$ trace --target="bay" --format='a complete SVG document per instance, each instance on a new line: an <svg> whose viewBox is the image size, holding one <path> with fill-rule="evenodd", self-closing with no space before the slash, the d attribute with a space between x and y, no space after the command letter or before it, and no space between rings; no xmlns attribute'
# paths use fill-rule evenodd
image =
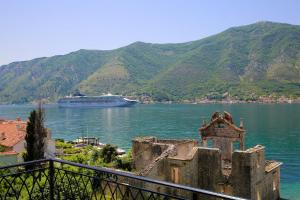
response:
<svg viewBox="0 0 300 200"><path fill-rule="evenodd" d="M266 149L266 158L270 160L275 160L283 162L281 170L281 193L284 198L293 199L300 199L300 104L201 104L195 105L173 104L168 105L162 104L155 104L153 105L137 105L133 107L117 108L60 108L56 105L49 105L45 106L46 114L46 126L51 129L53 138L62 138L66 140L73 140L80 136L85 135L99 137L102 143L109 143L117 145L122 148L127 150L131 148L131 141L134 137L151 135L161 138L176 138L195 139L199 140L199 134L198 129L201 125L203 120L208 121L212 113L216 111L227 111L231 113L237 126L242 117L246 131L246 148L251 147L257 144L265 145ZM20 117L25 121L33 107L32 105L8 105L6 106L0 106L0 118L13 119Z"/></svg>

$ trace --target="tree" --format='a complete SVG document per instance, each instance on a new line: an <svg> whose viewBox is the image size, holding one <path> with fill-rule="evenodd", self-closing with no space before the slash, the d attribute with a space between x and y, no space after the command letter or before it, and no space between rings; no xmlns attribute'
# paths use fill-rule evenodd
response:
<svg viewBox="0 0 300 200"><path fill-rule="evenodd" d="M29 120L27 123L26 134L25 138L26 142L26 151L24 155L23 154L24 161L29 161L43 159L44 157L46 146L46 139L48 131L47 130L44 126L44 110L41 103L39 103L38 108L34 110L30 113Z"/></svg>
<svg viewBox="0 0 300 200"><path fill-rule="evenodd" d="M124 156L120 158L117 158L115 162L117 168L129 171L132 171L133 160L132 157L132 150L129 150L127 154Z"/></svg>
<svg viewBox="0 0 300 200"><path fill-rule="evenodd" d="M0 152L4 152L6 148L5 147L0 145Z"/></svg>
<svg viewBox="0 0 300 200"><path fill-rule="evenodd" d="M97 149L93 149L91 155L91 161L94 162L95 162L101 157L102 153L101 151Z"/></svg>
<svg viewBox="0 0 300 200"><path fill-rule="evenodd" d="M106 144L101 151L101 157L102 157L104 162L108 163L112 162L115 158L117 154L117 147L115 146L109 145L111 144Z"/></svg>

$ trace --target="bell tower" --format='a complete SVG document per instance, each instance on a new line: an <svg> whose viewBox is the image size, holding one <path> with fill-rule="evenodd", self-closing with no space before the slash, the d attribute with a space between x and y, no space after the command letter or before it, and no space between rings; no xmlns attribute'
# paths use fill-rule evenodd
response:
<svg viewBox="0 0 300 200"><path fill-rule="evenodd" d="M226 163L231 163L232 159L233 147L233 143L239 142L239 150L245 150L245 131L243 127L243 122L240 123L240 127L236 126L233 121L231 114L225 111L223 114L216 112L212 114L211 120L208 124L204 122L202 126L199 130L201 139L201 145L204 147L208 147L207 143L209 140L213 143L212 147L220 149L221 153L221 159Z"/></svg>

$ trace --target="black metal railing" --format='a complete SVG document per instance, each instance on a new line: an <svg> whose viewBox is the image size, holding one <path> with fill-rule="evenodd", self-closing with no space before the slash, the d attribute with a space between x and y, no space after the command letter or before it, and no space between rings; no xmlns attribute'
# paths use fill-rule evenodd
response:
<svg viewBox="0 0 300 200"><path fill-rule="evenodd" d="M131 173L103 168L94 167L57 159L47 159L0 167L0 199L65 199L109 199L118 200L145 199L149 200L154 199L217 199L242 200L242 198L234 197L209 191L171 183L152 179L145 177L137 176Z"/></svg>

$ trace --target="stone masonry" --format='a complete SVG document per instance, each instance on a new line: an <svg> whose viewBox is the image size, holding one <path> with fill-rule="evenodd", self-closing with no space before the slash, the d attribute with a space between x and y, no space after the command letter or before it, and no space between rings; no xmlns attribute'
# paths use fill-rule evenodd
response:
<svg viewBox="0 0 300 200"><path fill-rule="evenodd" d="M280 167L281 163L274 161L269 161L265 160L265 148L260 145L245 150L245 131L242 121L239 127L235 125L230 114L226 112L223 114L217 112L212 115L210 123L203 122L202 128L199 129L201 141L199 146L197 140L161 140L154 137L147 137L135 138L133 141L133 157L135 170L138 175L145 176L161 180L217 192L240 197L257 200L261 200L265 199L272 200L276 200L280 198ZM165 191L165 188L150 188L162 192L167 192L185 196L190 195L180 191ZM198 196L197 199L208 199L210 198ZM234 151L235 146L237 147Z"/></svg>

